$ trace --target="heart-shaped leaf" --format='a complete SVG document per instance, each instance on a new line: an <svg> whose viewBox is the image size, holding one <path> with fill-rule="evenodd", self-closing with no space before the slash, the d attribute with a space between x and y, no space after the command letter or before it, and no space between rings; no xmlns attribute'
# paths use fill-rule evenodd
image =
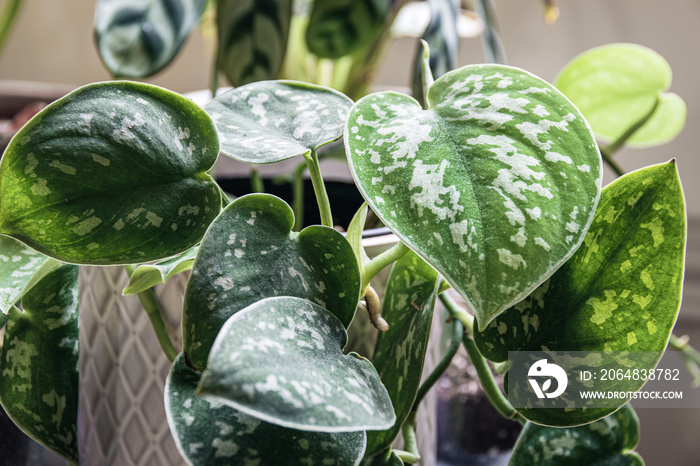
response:
<svg viewBox="0 0 700 466"><path fill-rule="evenodd" d="M253 82L274 79L280 71L285 55L292 12L293 0L268 0L264 2L249 0L217 0L218 58L218 66L225 74L232 86L237 87Z"/></svg>
<svg viewBox="0 0 700 466"><path fill-rule="evenodd" d="M501 312L522 299L554 272L578 247L589 224L599 195L601 176L600 157L592 133L576 108L558 91L537 77L517 69L498 65L468 66L445 74L430 87L428 98L430 108L424 111L413 98L395 93L379 93L362 98L351 110L344 137L353 175L360 190L373 210L406 244L440 272L465 299L483 326Z"/></svg>
<svg viewBox="0 0 700 466"><path fill-rule="evenodd" d="M343 355L342 350L348 340L345 326L332 314L324 308L307 300L293 297L278 297L264 299L233 315L222 328L211 350L207 367L200 382L198 393L215 397L248 414L265 421L285 427L318 432L346 432L385 429L393 425L396 419L388 393L371 363L356 354Z"/></svg>
<svg viewBox="0 0 700 466"><path fill-rule="evenodd" d="M95 16L95 37L100 55L105 65L115 77L124 77L141 78L153 75L169 64L177 54L190 32L197 25L205 0L158 0L145 2L136 0L99 0Z"/></svg>
<svg viewBox="0 0 700 466"><path fill-rule="evenodd" d="M221 199L217 185L206 172L218 157L218 138L215 126L207 114L188 99L154 86L124 81L93 84L81 88L47 107L19 131L10 143L0 163L0 233L15 237L40 252L66 262L92 264L140 263L172 256L185 250L197 243L220 210Z"/></svg>
<svg viewBox="0 0 700 466"><path fill-rule="evenodd" d="M37 252L18 241L6 236L0 235L0 312L5 313L21 298L23 294L47 274L60 266L60 262L54 260Z"/></svg>
<svg viewBox="0 0 700 466"><path fill-rule="evenodd" d="M402 424L411 411L420 383L428 342L434 309L439 287L437 273L416 254L409 252L395 263L390 275L382 308L382 316L389 324L389 331L379 333L372 361L389 393L398 420L389 430L368 432L367 454L371 455L390 446L396 436L400 432Z"/></svg>
<svg viewBox="0 0 700 466"><path fill-rule="evenodd" d="M125 295L130 295L139 293L152 287L160 283L164 283L167 279L179 273L191 270L194 260L199 248L196 246L173 258L151 264L143 264L138 266L134 271L129 278L129 283L122 293Z"/></svg>
<svg viewBox="0 0 700 466"><path fill-rule="evenodd" d="M294 296L311 300L327 308L347 327L353 318L359 299L360 277L353 251L346 239L338 231L322 226L309 226L299 233L291 232L294 220L290 207L280 199L266 194L255 194L239 198L230 204L212 224L200 247L186 291L183 314L183 345L189 364L203 371L212 344L222 326L233 314L263 298L277 296Z"/></svg>
<svg viewBox="0 0 700 466"><path fill-rule="evenodd" d="M578 427L562 428L545 427L528 422L520 434L513 451L509 464L511 466L568 466L575 465L598 466L608 465L631 466L643 466L644 462L638 454L632 451L637 446L639 439L639 426L637 417L634 411L628 404L615 413L593 423Z"/></svg>
<svg viewBox="0 0 700 466"><path fill-rule="evenodd" d="M391 7L391 0L314 0L306 35L306 40L309 50L316 55L323 58L339 58L369 45L376 40L383 28Z"/></svg>
<svg viewBox="0 0 700 466"><path fill-rule="evenodd" d="M498 317L482 331L475 332L474 338L481 353L493 361L506 361L509 351L623 351L658 352L658 356L646 361L637 369L651 369L656 366L667 344L679 310L684 269L686 224L685 203L675 162L671 162L645 168L621 177L603 190L595 217L582 246L568 262L526 299ZM551 425L575 425L601 418L615 409L602 409L583 410L541 409L519 410L525 417L539 423ZM620 399L618 407L628 400Z"/></svg>
<svg viewBox="0 0 700 466"><path fill-rule="evenodd" d="M562 71L556 80L556 85L581 111L589 122L594 132L603 138L614 141L653 110L658 100L658 105L650 118L627 142L632 145L647 146L665 143L675 137L684 127L687 111L684 101L675 94L666 92L671 84L671 68L664 58L651 49L636 44L610 44L587 51L573 59Z"/></svg>
<svg viewBox="0 0 700 466"><path fill-rule="evenodd" d="M215 121L221 140L221 152L232 158L248 163L262 164L277 162L310 152L342 136L345 120L353 102L342 94L329 88L293 81L270 81L253 83L219 95L204 107Z"/></svg>
<svg viewBox="0 0 700 466"><path fill-rule="evenodd" d="M200 379L200 374L190 369L181 354L174 362L167 379L165 389L166 397L165 404L169 425L181 454L192 465L273 465L320 464L332 466L353 466L359 463L364 453L366 437L365 432L329 433L308 432L290 429L268 423L242 413L227 405L207 397L195 396L195 391Z"/></svg>
<svg viewBox="0 0 700 466"><path fill-rule="evenodd" d="M4 409L15 423L27 434L52 451L69 460L78 461L77 430L78 388L78 292L77 284L78 267L64 265L47 275L25 295L22 301L23 312L15 308L11 309L5 332L4 341L0 357L2 372L0 379L0 401Z"/></svg>

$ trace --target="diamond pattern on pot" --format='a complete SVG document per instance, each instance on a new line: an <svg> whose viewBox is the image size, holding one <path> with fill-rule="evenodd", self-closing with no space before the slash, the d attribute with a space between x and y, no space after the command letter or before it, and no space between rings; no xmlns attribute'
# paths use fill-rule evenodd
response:
<svg viewBox="0 0 700 466"><path fill-rule="evenodd" d="M177 466L186 464L178 453L167 424L163 401L164 382L171 365L158 345L150 322L137 297L122 297L122 291L128 283L127 275L121 267L82 267L79 276L81 293L79 342L80 396L78 425L80 460L83 465L117 464L122 465ZM186 274L180 274L156 289L166 312L166 319L173 329L179 329L179 315L186 278ZM181 346L179 335L174 335L172 339L176 347Z"/></svg>

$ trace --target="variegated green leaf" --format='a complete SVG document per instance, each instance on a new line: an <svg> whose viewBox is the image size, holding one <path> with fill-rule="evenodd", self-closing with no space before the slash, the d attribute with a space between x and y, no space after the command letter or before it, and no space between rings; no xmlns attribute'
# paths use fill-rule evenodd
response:
<svg viewBox="0 0 700 466"><path fill-rule="evenodd" d="M60 262L54 260L37 252L18 241L6 236L0 235L0 312L5 313L21 298L23 294L48 273L60 266Z"/></svg>
<svg viewBox="0 0 700 466"><path fill-rule="evenodd" d="M571 259L526 299L501 315L474 336L481 353L493 361L505 361L509 351L621 351L658 352L658 357L646 361L640 369L650 369L656 366L666 347L679 310L684 269L686 226L685 203L675 161L640 169L621 178L604 189L594 220L581 247ZM601 418L614 410L601 408L584 410L538 409L520 410L525 417L539 423L551 425L575 425ZM618 407L628 400L620 399Z"/></svg>
<svg viewBox="0 0 700 466"><path fill-rule="evenodd" d="M204 6L205 0L153 0L145 2L141 0L99 0L95 16L95 37L100 55L105 65L115 77L124 77L141 78L151 76L166 67L174 58L192 29L196 26Z"/></svg>
<svg viewBox="0 0 700 466"><path fill-rule="evenodd" d="M383 30L391 5L391 0L315 0L309 19L309 23L306 34L306 40L309 50L316 55L323 58L338 58L352 53L357 50L371 45Z"/></svg>
<svg viewBox="0 0 700 466"><path fill-rule="evenodd" d="M235 87L258 81L275 79L281 68L286 51L293 0L217 0L217 20L219 44L218 59L219 68L224 72L229 82Z"/></svg>
<svg viewBox="0 0 700 466"><path fill-rule="evenodd" d="M165 404L169 425L179 451L192 465L288 465L315 464L333 466L356 466L364 454L366 437L365 432L329 433L309 432L290 429L271 424L245 414L227 405L207 397L196 396L195 391L200 379L200 374L190 369L181 354L174 362L167 379L165 389L166 397Z"/></svg>
<svg viewBox="0 0 700 466"><path fill-rule="evenodd" d="M225 155L243 162L260 164L277 162L307 153L341 137L345 123L352 101L342 94L331 89L294 81L257 82L232 90L216 97L205 108L215 121L221 140L221 150Z"/></svg>
<svg viewBox="0 0 700 466"><path fill-rule="evenodd" d="M78 461L77 432L78 384L78 292L77 284L78 267L65 265L48 274L22 298L23 312L15 308L11 309L5 332L4 341L0 357L2 372L0 379L0 402L10 417L23 431L43 445L68 460Z"/></svg>
<svg viewBox="0 0 700 466"><path fill-rule="evenodd" d="M389 447L399 432L404 421L411 411L419 387L428 344L434 308L438 292L438 274L416 254L409 252L395 263L390 275L382 308L382 316L389 324L389 331L379 333L372 361L389 393L398 420L389 430L368 432L367 454L371 455Z"/></svg>
<svg viewBox="0 0 700 466"><path fill-rule="evenodd" d="M633 451L639 440L639 424L635 412L628 404L615 413L593 423L578 427L562 428L546 427L531 423L527 423L520 435L513 450L509 464L511 466L601 466L608 465L631 466L643 466L644 462L638 454Z"/></svg>
<svg viewBox="0 0 700 466"><path fill-rule="evenodd" d="M200 240L209 224L219 212L221 200L217 185L206 172L218 157L218 139L215 127L208 115L188 99L154 86L130 82L108 82L85 86L47 107L19 131L9 145L0 163L0 233L15 237L40 252L66 262L94 264L140 263L171 256L190 248Z"/></svg>
<svg viewBox="0 0 700 466"><path fill-rule="evenodd" d="M573 59L562 71L556 80L556 85L581 111L589 122L594 132L601 137L614 141L654 110L652 116L627 142L632 145L645 146L661 144L674 138L684 127L687 110L684 101L676 94L665 92L670 88L672 76L671 68L664 58L651 49L636 44L610 44L587 51ZM658 106L654 109L658 99Z"/></svg>
<svg viewBox="0 0 700 466"><path fill-rule="evenodd" d="M365 291L366 293L365 286L369 284L366 276L365 269L369 263L370 259L365 250L362 242L365 223L366 223L367 211L367 204L363 203L354 216L346 232L346 237L352 248L353 248L362 280L361 281L363 285L361 292L363 296Z"/></svg>
<svg viewBox="0 0 700 466"><path fill-rule="evenodd" d="M478 65L453 71L436 80L428 92L429 108L425 110L411 97L389 92L370 95L360 100L351 110L344 137L353 175L360 190L372 209L399 238L437 270L466 299L482 326L527 295L554 272L578 247L591 220L599 194L601 179L600 157L591 131L577 109L555 89L535 76L518 69L497 65Z"/></svg>
<svg viewBox="0 0 700 466"><path fill-rule="evenodd" d="M295 296L311 300L327 308L346 326L350 324L359 300L360 278L352 248L339 232L324 226L310 226L298 233L290 231L295 221L290 207L280 199L266 194L255 194L239 198L231 203L213 223L200 247L186 291L183 314L183 337L184 351L191 366L201 370L205 368L210 348L222 326L231 315L263 298L277 296Z"/></svg>
<svg viewBox="0 0 700 466"><path fill-rule="evenodd" d="M122 293L125 295L130 295L142 292L160 283L164 283L169 278L179 273L191 270L196 255L198 251L198 246L196 246L173 258L150 264L143 264L138 266L134 271L129 278L129 283Z"/></svg>
<svg viewBox="0 0 700 466"><path fill-rule="evenodd" d="M262 420L285 427L316 432L346 432L385 429L393 425L396 419L388 393L371 363L355 353L344 355L342 351L348 339L344 324L323 307L304 299L293 297L264 298L230 317L216 338L198 388L198 393L214 397L244 412Z"/></svg>

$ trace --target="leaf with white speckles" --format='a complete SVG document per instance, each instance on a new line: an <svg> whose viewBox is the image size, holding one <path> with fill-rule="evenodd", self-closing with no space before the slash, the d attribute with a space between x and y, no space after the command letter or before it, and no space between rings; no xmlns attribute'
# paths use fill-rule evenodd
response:
<svg viewBox="0 0 700 466"><path fill-rule="evenodd" d="M0 359L2 376L0 380L0 402L11 419L27 434L52 451L65 458L74 461L78 461L77 430L78 388L78 267L65 265L48 274L22 298L23 312L14 307L10 311Z"/></svg>
<svg viewBox="0 0 700 466"><path fill-rule="evenodd" d="M526 299L498 317L482 331L475 332L475 340L481 353L493 361L506 361L509 351L622 351L658 352L658 356L635 369L650 369L656 366L666 347L679 310L684 270L686 227L685 203L675 161L642 169L621 177L603 190L596 214L582 246L570 260ZM547 425L574 425L593 421L610 413L614 409L600 408L568 410L543 408L519 411L528 419ZM628 400L620 399L618 407Z"/></svg>
<svg viewBox="0 0 700 466"><path fill-rule="evenodd" d="M54 260L37 252L18 241L8 237L0 235L0 312L5 313L22 297L25 292L48 273L60 266L60 262Z"/></svg>
<svg viewBox="0 0 700 466"><path fill-rule="evenodd" d="M218 186L207 173L217 158L219 146L216 128L206 112L184 97L161 88L139 83L122 81L92 84L81 88L45 108L15 135L0 162L0 233L16 238L42 253L65 262L102 265L146 262L172 256L188 249L200 240L209 224L220 211L221 199Z"/></svg>
<svg viewBox="0 0 700 466"><path fill-rule="evenodd" d="M389 92L370 95L357 102L350 113L344 136L348 156L355 181L371 208L403 241L439 272L465 299L482 325L525 297L555 271L579 246L591 220L600 193L601 160L593 135L579 111L558 91L540 79L524 71L500 65L468 66L448 73L435 81L428 93L429 108L425 110L411 97Z"/></svg>
<svg viewBox="0 0 700 466"><path fill-rule="evenodd" d="M527 423L514 446L509 466L602 466L607 465L630 466L643 466L644 463L639 455L633 451L639 440L639 424L635 412L629 405L625 405L615 413L593 423L583 426L567 428L553 428Z"/></svg>
<svg viewBox="0 0 700 466"><path fill-rule="evenodd" d="M393 425L396 419L389 396L371 362L353 353L345 356L342 351L347 341L345 326L332 314L324 308L307 300L294 297L277 297L264 299L231 316L221 330L212 348L198 388L198 394L212 396L248 414L274 424L295 429L318 432L346 432L385 429Z"/></svg>
<svg viewBox="0 0 700 466"><path fill-rule="evenodd" d="M165 403L169 426L181 455L194 465L288 465L315 464L331 466L353 466L359 464L365 449L366 432L326 433L300 431L271 424L245 414L223 403L194 394L201 375L187 367L182 354L173 362L165 387L166 398Z"/></svg>
<svg viewBox="0 0 700 466"><path fill-rule="evenodd" d="M556 86L581 110L596 134L613 142L652 111L657 100L658 104L649 120L638 129L626 143L633 145L646 146L662 144L674 138L684 127L687 110L684 101L676 94L667 92L672 80L671 68L663 57L651 49L635 44L611 44L589 50L574 58L561 72L556 81Z"/></svg>
<svg viewBox="0 0 700 466"><path fill-rule="evenodd" d="M231 203L212 224L200 247L186 291L183 314L183 340L184 350L190 364L201 371L205 368L210 348L222 326L231 315L263 298L277 296L294 296L311 300L327 308L347 327L352 320L360 297L360 277L353 251L349 243L339 232L324 226L310 226L298 233L291 231L294 221L292 209L279 198L265 194L254 194L239 198Z"/></svg>
<svg viewBox="0 0 700 466"><path fill-rule="evenodd" d="M234 89L216 97L205 108L215 121L221 140L221 149L223 154L240 161L257 164L274 163L307 153L341 137L346 117L353 102L345 96L329 88L293 81L269 81L254 83Z"/></svg>
<svg viewBox="0 0 700 466"><path fill-rule="evenodd" d="M434 308L438 292L439 274L414 253L410 251L395 263L388 280L382 308L382 316L389 324L389 331L379 333L372 361L389 393L397 416L397 422L389 430L368 432L367 454L371 455L390 446L411 410L419 387L428 344Z"/></svg>
<svg viewBox="0 0 700 466"><path fill-rule="evenodd" d="M191 270L196 255L198 251L198 246L196 246L173 258L151 264L142 264L137 267L129 278L129 283L122 293L125 295L130 295L138 293L148 289L160 283L164 283L168 279L175 275L186 271Z"/></svg>
<svg viewBox="0 0 700 466"><path fill-rule="evenodd" d="M104 64L115 77L145 78L152 75L163 69L174 59L190 32L198 23L205 1L201 0L160 0L144 2L137 0L100 0L97 5L95 16L95 37L98 50Z"/></svg>

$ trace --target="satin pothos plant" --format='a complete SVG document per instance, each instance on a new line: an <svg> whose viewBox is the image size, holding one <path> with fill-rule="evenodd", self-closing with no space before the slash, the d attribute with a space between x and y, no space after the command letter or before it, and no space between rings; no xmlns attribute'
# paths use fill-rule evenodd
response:
<svg viewBox="0 0 700 466"><path fill-rule="evenodd" d="M43 110L14 137L0 163L0 299L6 326L1 356L0 401L13 420L28 434L70 461L78 461L76 425L78 390L77 265L125 266L132 280L124 293L141 297L164 351L173 363L165 387L165 405L172 434L183 457L193 465L401 464L418 462L414 431L417 407L453 352L422 385L421 376L437 297L450 310L454 349L464 342L490 398L500 412L526 425L513 453L512 464L641 464L635 452L639 425L625 398L607 409L547 409L515 411L497 385L485 360L503 361L510 349L664 351L680 305L685 239L684 200L674 160L626 175L601 191L602 159L591 126L572 102L553 86L524 70L498 65L469 66L449 72L433 82L424 64L424 107L408 95L391 92L372 94L354 103L336 90L290 81L265 81L242 86L217 97L203 109L177 94L146 84L107 81L82 87ZM283 200L267 194L252 194L229 201L208 172L220 153L249 163L271 163L298 156L306 159L324 224L295 229L294 212ZM333 228L333 216L318 165L317 149L341 137L356 184L366 201L344 235ZM182 310L183 350L178 354L165 332L151 287L178 272L191 269ZM366 308L381 330L371 361L346 349L347 330L358 309ZM398 244L370 261L361 245L367 206L399 237ZM378 271L393 263L383 303L369 284ZM470 308L459 308L444 292L451 287ZM390 449L399 432L404 436L405 450Z"/></svg>

